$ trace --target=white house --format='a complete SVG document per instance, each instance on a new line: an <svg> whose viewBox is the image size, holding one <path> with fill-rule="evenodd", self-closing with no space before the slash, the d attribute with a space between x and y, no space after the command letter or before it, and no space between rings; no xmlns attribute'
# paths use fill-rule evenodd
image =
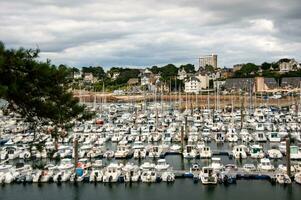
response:
<svg viewBox="0 0 301 200"><path fill-rule="evenodd" d="M200 73L195 77L198 78L200 81L200 87L201 89L205 89L209 88L209 84L210 76L209 78L208 74L204 73Z"/></svg>
<svg viewBox="0 0 301 200"><path fill-rule="evenodd" d="M155 75L148 69L146 69L142 71L139 76L141 77L141 85L143 86L148 85L146 86L153 85L156 79L157 79L156 75Z"/></svg>
<svg viewBox="0 0 301 200"><path fill-rule="evenodd" d="M178 78L179 80L183 80L187 77L187 73L184 68L185 67L181 68L182 69L178 70Z"/></svg>
<svg viewBox="0 0 301 200"><path fill-rule="evenodd" d="M141 79L141 85L143 86L151 84L150 83L150 78L146 76L143 76Z"/></svg>
<svg viewBox="0 0 301 200"><path fill-rule="evenodd" d="M74 72L73 77L75 79L81 79L82 78L82 74L80 70L79 72Z"/></svg>
<svg viewBox="0 0 301 200"><path fill-rule="evenodd" d="M86 82L93 83L96 81L96 77L95 79L92 73L84 73L84 81Z"/></svg>
<svg viewBox="0 0 301 200"><path fill-rule="evenodd" d="M121 72L114 72L112 75L111 79L114 80L115 80L119 77L120 73Z"/></svg>
<svg viewBox="0 0 301 200"><path fill-rule="evenodd" d="M290 59L285 58L278 60L279 68L280 72L284 72L295 71L300 68L300 66L298 62L294 59Z"/></svg>
<svg viewBox="0 0 301 200"><path fill-rule="evenodd" d="M201 83L199 79L195 77L189 77L189 78L185 80L185 87L184 91L187 93L199 93L201 90Z"/></svg>

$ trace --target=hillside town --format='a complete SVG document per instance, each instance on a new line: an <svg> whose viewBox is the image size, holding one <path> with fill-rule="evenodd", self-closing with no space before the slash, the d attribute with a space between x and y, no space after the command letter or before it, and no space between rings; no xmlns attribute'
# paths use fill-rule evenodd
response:
<svg viewBox="0 0 301 200"><path fill-rule="evenodd" d="M81 70L75 69L74 74L74 84L76 89L92 91L111 92L116 95L140 94L155 93L164 93L183 92L189 94L199 94L216 90L221 91L225 94L229 93L246 92L251 92L269 94L278 94L294 92L298 92L300 88L301 74L301 65L293 58L283 58L272 63L265 62L261 65L256 65L252 63L235 64L232 68L219 67L218 62L218 56L214 54L199 57L197 65L188 64L177 67L171 64L161 67L156 66L138 69L136 68L111 68L106 72L100 67L94 67L84 68Z"/></svg>

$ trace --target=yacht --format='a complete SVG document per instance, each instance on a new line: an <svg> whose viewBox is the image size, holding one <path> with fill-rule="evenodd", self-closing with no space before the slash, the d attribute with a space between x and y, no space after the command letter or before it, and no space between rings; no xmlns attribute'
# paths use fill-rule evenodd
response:
<svg viewBox="0 0 301 200"><path fill-rule="evenodd" d="M90 174L89 178L89 182L101 182L103 177L103 170L101 170L103 169L93 168Z"/></svg>
<svg viewBox="0 0 301 200"><path fill-rule="evenodd" d="M130 152L130 146L128 145L118 145L117 147L117 151L115 153L115 158L127 158L129 156Z"/></svg>
<svg viewBox="0 0 301 200"><path fill-rule="evenodd" d="M301 151L299 147L297 146L290 146L290 158L293 160L300 160L301 158Z"/></svg>
<svg viewBox="0 0 301 200"><path fill-rule="evenodd" d="M153 183L157 181L157 173L155 171L151 170L144 170L143 172L142 170L141 177L141 181L144 183Z"/></svg>
<svg viewBox="0 0 301 200"><path fill-rule="evenodd" d="M140 168L138 166L131 163L127 163L123 168L122 171L123 176L124 174L124 181L127 182L137 182L139 180L141 173L141 172Z"/></svg>
<svg viewBox="0 0 301 200"><path fill-rule="evenodd" d="M268 135L268 140L271 142L280 142L281 141L281 137L280 137L278 132L270 132L266 135Z"/></svg>
<svg viewBox="0 0 301 200"><path fill-rule="evenodd" d="M222 132L217 132L214 136L214 138L217 143L220 142L224 142L225 140L225 134Z"/></svg>
<svg viewBox="0 0 301 200"><path fill-rule="evenodd" d="M212 154L211 149L209 146L204 146L200 148L200 158L211 158Z"/></svg>
<svg viewBox="0 0 301 200"><path fill-rule="evenodd" d="M6 176L10 176L11 174L12 165L0 165L0 183L4 183L5 182ZM6 182L10 182L12 181L8 181ZM7 178L8 180L9 178L9 177Z"/></svg>
<svg viewBox="0 0 301 200"><path fill-rule="evenodd" d="M148 162L144 162L140 167L141 170L154 170L156 165L153 163Z"/></svg>
<svg viewBox="0 0 301 200"><path fill-rule="evenodd" d="M74 164L73 164L71 159L65 158L66 159L62 159L60 165L59 164L56 168L58 171L59 172L54 175L53 180L55 182L65 182L69 180L71 176L73 171L74 171Z"/></svg>
<svg viewBox="0 0 301 200"><path fill-rule="evenodd" d="M163 151L162 147L160 146L154 145L150 147L148 156L151 158L159 158L161 155Z"/></svg>
<svg viewBox="0 0 301 200"><path fill-rule="evenodd" d="M247 172L251 172L256 171L256 166L253 164L244 164L243 166L243 170Z"/></svg>
<svg viewBox="0 0 301 200"><path fill-rule="evenodd" d="M255 145L251 145L250 148L251 148L250 150L251 158L256 158L254 159L263 158L265 156L263 151L263 147L257 144L253 144Z"/></svg>
<svg viewBox="0 0 301 200"><path fill-rule="evenodd" d="M145 148L142 142L141 141L138 141L134 142L134 143L133 147L132 147L134 151L133 156L135 159L139 159L143 158L142 159L146 157L146 153L147 153Z"/></svg>
<svg viewBox="0 0 301 200"><path fill-rule="evenodd" d="M197 155L197 150L196 150L194 145L186 145L183 152L183 157L186 158L190 159L191 158L195 158Z"/></svg>
<svg viewBox="0 0 301 200"><path fill-rule="evenodd" d="M212 157L212 163L210 164L210 168L211 166L214 170L214 171L218 172L219 171L223 171L221 170L225 167L224 166L221 161L221 158L217 157Z"/></svg>
<svg viewBox="0 0 301 200"><path fill-rule="evenodd" d="M235 129L231 129L233 128L229 129L226 135L226 140L229 142L237 142L238 141L238 137L236 133Z"/></svg>
<svg viewBox="0 0 301 200"><path fill-rule="evenodd" d="M266 134L265 136L264 132L255 132L254 135L254 141L257 142L266 142L267 141Z"/></svg>
<svg viewBox="0 0 301 200"><path fill-rule="evenodd" d="M213 185L217 184L218 178L213 168L211 167L203 167L199 175L200 181L201 179L202 184L206 185L211 184L215 184Z"/></svg>
<svg viewBox="0 0 301 200"><path fill-rule="evenodd" d="M301 172L299 172L295 174L294 178L295 182L301 185Z"/></svg>
<svg viewBox="0 0 301 200"><path fill-rule="evenodd" d="M168 165L165 159L160 159L157 161L157 165L155 167L156 170L159 171L165 171L169 169L170 167L169 163Z"/></svg>
<svg viewBox="0 0 301 200"><path fill-rule="evenodd" d="M269 171L273 171L275 169L274 166L273 166L268 158L263 158L259 161L261 162L259 163L257 168L259 169L257 170Z"/></svg>
<svg viewBox="0 0 301 200"><path fill-rule="evenodd" d="M292 182L290 178L287 174L283 173L278 173L275 175L276 181L277 183L282 184L291 184Z"/></svg>
<svg viewBox="0 0 301 200"><path fill-rule="evenodd" d="M121 174L121 169L123 166L123 165L115 163L110 163L104 171L103 178L103 182L107 183L110 182L117 182L119 177Z"/></svg>
<svg viewBox="0 0 301 200"><path fill-rule="evenodd" d="M173 172L169 171L166 171L162 173L161 177L162 181L167 182L174 182L175 180L175 174Z"/></svg>
<svg viewBox="0 0 301 200"><path fill-rule="evenodd" d="M234 158L239 159L243 159L247 158L247 154L248 150L247 146L243 145L236 145L238 146L234 146L233 149L232 153L233 153Z"/></svg>
<svg viewBox="0 0 301 200"><path fill-rule="evenodd" d="M268 154L269 158L274 159L281 159L283 156L280 150L273 148L269 150L268 149Z"/></svg>
<svg viewBox="0 0 301 200"><path fill-rule="evenodd" d="M13 160L17 158L19 158L20 155L22 151L16 146L8 146L7 148L6 146L7 156L9 160Z"/></svg>

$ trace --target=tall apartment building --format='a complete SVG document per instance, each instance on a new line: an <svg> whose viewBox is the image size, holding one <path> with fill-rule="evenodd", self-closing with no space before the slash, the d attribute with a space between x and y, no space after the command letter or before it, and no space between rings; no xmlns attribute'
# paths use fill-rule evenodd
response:
<svg viewBox="0 0 301 200"><path fill-rule="evenodd" d="M199 57L199 68L203 67L201 68L203 68L207 65L210 65L214 67L215 70L217 67L217 55L215 54L211 54L213 55L207 55Z"/></svg>

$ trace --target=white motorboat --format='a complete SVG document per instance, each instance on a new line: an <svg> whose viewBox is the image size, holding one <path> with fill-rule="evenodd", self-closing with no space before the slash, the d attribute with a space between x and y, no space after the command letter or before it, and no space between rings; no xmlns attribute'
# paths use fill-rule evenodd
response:
<svg viewBox="0 0 301 200"><path fill-rule="evenodd" d="M160 159L157 161L157 165L155 167L156 170L159 171L165 171L169 169L170 167L169 163L168 165L165 159Z"/></svg>
<svg viewBox="0 0 301 200"><path fill-rule="evenodd" d="M186 145L183 152L183 157L186 158L190 158L188 159L193 158L195 158L196 157L198 153L197 154L197 150L196 150L194 145Z"/></svg>
<svg viewBox="0 0 301 200"><path fill-rule="evenodd" d="M214 136L214 138L217 143L220 142L224 142L225 140L225 134L222 132L217 132Z"/></svg>
<svg viewBox="0 0 301 200"><path fill-rule="evenodd" d="M45 183L49 182L52 177L53 177L54 173L54 171L52 170L42 170L41 176L39 182L44 183Z"/></svg>
<svg viewBox="0 0 301 200"><path fill-rule="evenodd" d="M267 141L266 134L265 136L264 132L257 132L253 133L254 135L254 140L257 142L266 142Z"/></svg>
<svg viewBox="0 0 301 200"><path fill-rule="evenodd" d="M256 170L256 166L253 164L244 164L243 166L243 170L247 172L251 172Z"/></svg>
<svg viewBox="0 0 301 200"><path fill-rule="evenodd" d="M256 159L265 157L264 156L263 147L261 145L255 144L253 145L251 145L250 148L251 148L250 150L251 158L255 158Z"/></svg>
<svg viewBox="0 0 301 200"><path fill-rule="evenodd" d="M128 145L118 145L117 147L117 151L115 153L115 158L127 158L130 153L130 146Z"/></svg>
<svg viewBox="0 0 301 200"><path fill-rule="evenodd" d="M259 163L257 168L259 169L257 170L269 171L273 171L275 169L274 166L273 166L268 158L263 158L259 161L261 162Z"/></svg>
<svg viewBox="0 0 301 200"><path fill-rule="evenodd" d="M10 172L12 168L12 165L0 165L0 183L4 183L6 178L6 176L10 176L11 172Z"/></svg>
<svg viewBox="0 0 301 200"><path fill-rule="evenodd" d="M301 158L301 151L299 147L297 146L290 146L290 158L293 160L300 160Z"/></svg>
<svg viewBox="0 0 301 200"><path fill-rule="evenodd" d="M154 145L150 147L148 156L151 158L159 158L161 155L163 151L162 147L160 146Z"/></svg>
<svg viewBox="0 0 301 200"><path fill-rule="evenodd" d="M142 170L141 177L141 181L144 183L153 183L157 181L157 173L155 171L151 170L144 170L143 172Z"/></svg>
<svg viewBox="0 0 301 200"><path fill-rule="evenodd" d="M301 184L301 172L297 173L296 173L294 177L295 182L299 184Z"/></svg>
<svg viewBox="0 0 301 200"><path fill-rule="evenodd" d="M123 165L115 163L110 163L104 171L103 178L103 182L107 183L110 182L117 182L119 177L121 174L121 170L123 166Z"/></svg>
<svg viewBox="0 0 301 200"><path fill-rule="evenodd" d="M275 149L270 149L269 151L268 149L268 154L269 158L274 159L281 159L283 156L281 152L279 151L281 150Z"/></svg>
<svg viewBox="0 0 301 200"><path fill-rule="evenodd" d="M211 158L212 156L211 148L208 146L204 146L199 150L200 152L200 158Z"/></svg>
<svg viewBox="0 0 301 200"><path fill-rule="evenodd" d="M100 169L92 169L92 170L89 177L89 181L92 182L101 182L103 177L103 171Z"/></svg>
<svg viewBox="0 0 301 200"><path fill-rule="evenodd" d="M218 172L219 171L223 171L221 170L225 167L224 166L221 161L221 158L217 157L212 157L212 164L211 162L210 167L212 167L214 171Z"/></svg>
<svg viewBox="0 0 301 200"><path fill-rule="evenodd" d="M238 137L236 132L235 129L230 128L226 134L226 140L229 142L237 142L238 141Z"/></svg>
<svg viewBox="0 0 301 200"><path fill-rule="evenodd" d="M253 141L253 138L251 134L241 134L240 136L242 141L248 143Z"/></svg>
<svg viewBox="0 0 301 200"><path fill-rule="evenodd" d="M280 137L278 132L270 132L266 135L268 135L268 140L271 142L280 142L281 141L281 137Z"/></svg>
<svg viewBox="0 0 301 200"><path fill-rule="evenodd" d="M292 182L290 178L287 174L283 173L278 173L275 175L276 181L277 183L282 184L291 184Z"/></svg>
<svg viewBox="0 0 301 200"><path fill-rule="evenodd" d="M175 180L175 174L173 172L169 171L166 171L162 173L161 177L162 181L167 182L174 182Z"/></svg>
<svg viewBox="0 0 301 200"><path fill-rule="evenodd" d="M211 167L203 167L199 175L200 181L201 179L202 184L206 185L211 184L215 184L213 185L217 184L218 179L216 174L213 168Z"/></svg>
<svg viewBox="0 0 301 200"><path fill-rule="evenodd" d="M141 171L139 167L138 166L131 163L127 163L123 168L124 180L126 182L137 182L139 180L141 173Z"/></svg>
<svg viewBox="0 0 301 200"><path fill-rule="evenodd" d="M69 170L67 169L65 170L61 170L53 176L53 181L56 182L66 182L66 181L70 180L70 178L73 172L73 170L69 169Z"/></svg>
<svg viewBox="0 0 301 200"><path fill-rule="evenodd" d="M248 150L247 146L243 145L236 145L238 146L234 146L233 149L232 153L233 153L234 158L239 159L243 159L247 158L247 154Z"/></svg>
<svg viewBox="0 0 301 200"><path fill-rule="evenodd" d="M33 183L38 183L40 180L42 174L42 170L34 170L32 173L32 179Z"/></svg>

